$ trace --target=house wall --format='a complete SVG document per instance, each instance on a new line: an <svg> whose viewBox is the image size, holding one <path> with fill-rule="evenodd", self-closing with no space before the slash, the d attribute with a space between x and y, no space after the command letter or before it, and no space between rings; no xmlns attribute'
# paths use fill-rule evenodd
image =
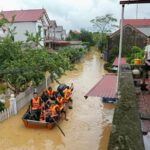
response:
<svg viewBox="0 0 150 150"><path fill-rule="evenodd" d="M36 32L40 31L39 30L38 27L39 26L43 27L41 29L41 36L44 40L45 35L44 37L44 31L43 26L41 20L38 20L35 25ZM44 45L44 41L41 41L40 43L43 47Z"/></svg>
<svg viewBox="0 0 150 150"><path fill-rule="evenodd" d="M35 27L36 23L34 22L17 22L19 23L15 23L10 27L11 29L15 27L13 26L16 26L16 34L14 36L14 41L26 41L27 37L24 35L27 30L31 33L35 33L34 34L36 33L36 28Z"/></svg>
<svg viewBox="0 0 150 150"><path fill-rule="evenodd" d="M122 56L125 53L126 49L130 49L134 46L137 46L143 49L144 49L144 48L146 45L147 41L147 37L143 34L140 32L129 26L128 26L124 28L123 31L123 43ZM118 49L118 53L119 51L119 46L120 36L120 32L117 33L113 35L108 37L108 61L112 59L111 58L112 49Z"/></svg>
<svg viewBox="0 0 150 150"><path fill-rule="evenodd" d="M0 30L0 37L6 37L7 33L9 32L6 31L4 32L1 27Z"/></svg>
<svg viewBox="0 0 150 150"><path fill-rule="evenodd" d="M14 39L14 41L26 41L27 37L24 35L27 30L30 32L28 33L33 33L34 35L39 31L38 26L41 26L41 36L44 40L45 37L44 32L44 28L42 23L41 20L36 21L38 22L21 22L15 23L10 27L11 29L15 27L13 26L16 26L16 33L18 34L15 34ZM43 17L45 21L47 26L48 26L48 21L46 21L46 17L44 15ZM40 43L43 47L44 44L44 41L43 39ZM48 29L46 35L47 37L48 35Z"/></svg>
<svg viewBox="0 0 150 150"><path fill-rule="evenodd" d="M56 35L56 39L61 40L62 40L62 34L64 34L60 31L58 32L57 30Z"/></svg>
<svg viewBox="0 0 150 150"><path fill-rule="evenodd" d="M55 36L54 31L55 33L55 28L53 27L49 29L50 35L50 40L54 40Z"/></svg>

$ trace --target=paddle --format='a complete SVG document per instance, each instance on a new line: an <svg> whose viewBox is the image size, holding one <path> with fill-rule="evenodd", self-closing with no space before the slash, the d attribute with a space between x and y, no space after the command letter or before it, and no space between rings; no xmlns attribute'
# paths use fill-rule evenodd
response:
<svg viewBox="0 0 150 150"><path fill-rule="evenodd" d="M55 119L52 117L53 121L54 121L61 132L65 137L65 134Z"/></svg>

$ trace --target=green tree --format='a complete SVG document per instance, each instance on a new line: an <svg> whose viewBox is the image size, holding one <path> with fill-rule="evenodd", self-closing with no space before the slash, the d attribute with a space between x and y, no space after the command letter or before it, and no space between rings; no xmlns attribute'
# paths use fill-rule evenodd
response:
<svg viewBox="0 0 150 150"><path fill-rule="evenodd" d="M81 29L81 32L79 36L79 40L81 40L83 42L89 42L90 43L90 47L91 46L95 45L95 43L93 39L93 34L91 32L84 30L86 29Z"/></svg>
<svg viewBox="0 0 150 150"><path fill-rule="evenodd" d="M110 14L106 14L105 16L98 16L94 19L93 19L90 21L95 29L95 31L96 29L98 33L99 32L103 34L104 33L108 33L112 31L113 29L117 27L117 25L115 24L117 21L117 19L112 16L114 15Z"/></svg>
<svg viewBox="0 0 150 150"><path fill-rule="evenodd" d="M105 49L106 49L106 42L107 44L106 39L106 35L112 31L113 29L117 27L117 25L115 24L117 21L117 19L112 16L114 15L110 14L106 14L105 16L98 16L94 19L93 19L90 21L92 24L94 28L97 32L100 32L99 47L101 50L101 51Z"/></svg>
<svg viewBox="0 0 150 150"><path fill-rule="evenodd" d="M76 41L79 40L80 33L72 32L74 31L70 30L69 35L69 36L72 41Z"/></svg>

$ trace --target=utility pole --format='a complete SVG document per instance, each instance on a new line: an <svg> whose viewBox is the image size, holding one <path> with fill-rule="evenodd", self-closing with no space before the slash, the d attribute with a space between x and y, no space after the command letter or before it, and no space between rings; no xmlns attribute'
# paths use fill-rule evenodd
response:
<svg viewBox="0 0 150 150"><path fill-rule="evenodd" d="M117 93L119 88L119 83L120 71L121 67L120 69L121 65L120 64L121 60L122 48L123 34L123 28L124 14L124 9L125 5L122 5L122 16L121 21L120 34L120 38L119 51L118 65L118 69L117 80Z"/></svg>

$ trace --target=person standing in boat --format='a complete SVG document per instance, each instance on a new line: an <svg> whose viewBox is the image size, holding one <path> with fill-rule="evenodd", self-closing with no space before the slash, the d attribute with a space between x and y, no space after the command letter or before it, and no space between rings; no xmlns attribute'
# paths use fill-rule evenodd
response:
<svg viewBox="0 0 150 150"><path fill-rule="evenodd" d="M71 87L67 86L66 90L64 92L64 98L65 102L69 102L69 100L72 104L72 100L71 97L73 89L74 89L73 84L72 82Z"/></svg>
<svg viewBox="0 0 150 150"><path fill-rule="evenodd" d="M63 98L60 93L58 93L57 98L57 103L59 106L60 111L63 115L64 113L64 118L67 122L68 120L66 116L65 106L65 102Z"/></svg>
<svg viewBox="0 0 150 150"><path fill-rule="evenodd" d="M148 89L150 93L150 35L147 39L147 45L145 49L144 59L145 63L146 61L144 69L145 70L148 72L148 83L149 81L148 85Z"/></svg>
<svg viewBox="0 0 150 150"><path fill-rule="evenodd" d="M29 119L32 120L39 120L40 119L41 109L42 103L43 103L41 98L39 96L38 98L38 93L36 92L34 92L34 95L32 99L31 98L30 107L30 115Z"/></svg>

